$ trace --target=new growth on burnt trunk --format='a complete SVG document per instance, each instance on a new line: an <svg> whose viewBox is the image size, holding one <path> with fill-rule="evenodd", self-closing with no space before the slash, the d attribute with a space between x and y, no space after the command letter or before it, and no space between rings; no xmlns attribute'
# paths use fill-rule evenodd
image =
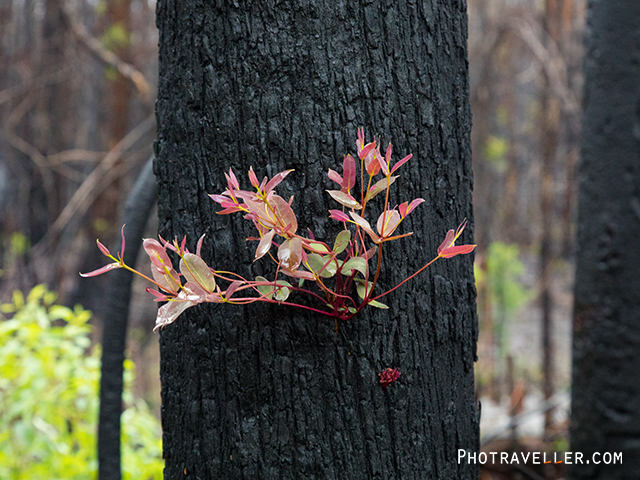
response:
<svg viewBox="0 0 640 480"><path fill-rule="evenodd" d="M461 1L285 2L205 2L165 0L158 2L157 20L160 36L160 64L157 109L158 131L155 170L158 180L159 235L167 240L188 238L185 248L197 252L196 240L206 233L199 250L203 261L217 270L234 271L248 281L274 274L265 258L254 263L256 248L247 248L246 238L257 237L255 225L238 214L220 216L208 195L230 188L223 173L255 171L272 179L280 172L295 169L276 193L287 203L293 194L299 235L314 241L304 228L311 228L316 239L335 239L345 226L327 216L328 210L343 210L326 190L341 191L345 180L344 170L338 185L325 174L350 149L358 126L394 143L394 150L414 157L401 168L404 181L392 185L387 210L420 197L426 201L402 221L402 232L414 235L383 244L384 259L377 281L381 293L399 284L431 260L448 229L466 217L472 227L471 170L465 2ZM160 330L163 440L166 478L283 479L474 479L478 474L476 465L458 464L458 449L478 450L478 420L473 388L473 367L477 329L471 254L437 263L383 299L388 309L368 308L335 329L335 321L314 311L261 302L241 306L222 303L200 303L185 310L175 322ZM353 242L357 222L346 207ZM365 242L377 246L361 223ZM370 227L374 234L389 233L383 228ZM385 210L381 201L373 221ZM279 247L285 238L274 232ZM284 280L297 287L297 278ZM299 301L311 307L313 299Z"/></svg>

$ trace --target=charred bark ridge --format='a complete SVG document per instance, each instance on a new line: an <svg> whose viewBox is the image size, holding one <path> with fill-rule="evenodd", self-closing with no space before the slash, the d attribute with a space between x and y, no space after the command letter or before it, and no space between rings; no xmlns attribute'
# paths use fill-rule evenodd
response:
<svg viewBox="0 0 640 480"><path fill-rule="evenodd" d="M640 251L637 246L640 235L640 57L640 3L633 0L592 0L589 5L586 41L585 88L579 194L574 324L571 451L583 452L588 460L593 452L622 452L622 465L593 464L573 465L572 479L621 479L640 478L640 325Z"/></svg>
<svg viewBox="0 0 640 480"><path fill-rule="evenodd" d="M224 190L223 172L232 166L247 186L246 173L251 165L259 176L296 168L278 190L285 199L292 194L300 226L312 229L317 238L327 239L340 226L328 219L327 209L334 207L324 190L331 186L325 171L340 164L345 153L354 153L357 127L392 143L397 156L413 152L414 158L402 168L391 205L420 196L428 199L403 228L415 234L386 248L381 285L390 288L431 259L447 230L471 214L470 112L468 98L466 2L462 1L284 2L209 2L166 0L158 3L157 22L160 33L160 73L157 107L158 132L155 171L158 178L160 233L166 239L187 235L189 249L206 232L202 255L211 267L260 276L266 262L252 263L255 246L244 239L255 234L241 216L215 216L216 204L206 195ZM474 479L478 473L475 465L458 464L457 449L478 450L478 421L473 389L473 367L477 329L471 256L438 262L429 272L385 298L389 311L369 311L335 329L331 319L295 310L262 304L240 308L227 305L198 305L160 332L163 440L166 479L215 479ZM377 374L388 367L397 367L403 375L387 389L381 389Z"/></svg>

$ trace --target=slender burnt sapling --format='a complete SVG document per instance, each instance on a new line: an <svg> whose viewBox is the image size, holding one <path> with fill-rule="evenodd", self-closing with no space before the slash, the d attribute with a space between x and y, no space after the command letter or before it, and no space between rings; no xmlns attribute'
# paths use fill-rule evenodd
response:
<svg viewBox="0 0 640 480"><path fill-rule="evenodd" d="M113 261L100 269L81 275L85 277L95 276L117 268L124 268L146 279L158 289L146 288L160 302L168 302L159 308L154 330L172 324L188 307L205 302L226 303L242 305L258 301L294 306L334 318L336 322L349 320L368 305L379 308L388 308L380 299L413 278L437 260L471 252L476 245L454 245L466 226L466 220L455 230L448 231L434 258L420 269L389 290L378 293L376 289L383 261L384 244L413 234L409 233L396 234L397 229L406 217L425 200L420 197L391 208L389 204L389 188L400 177L395 174L403 164L412 159L410 154L391 165L392 148L390 143L383 156L378 140L365 144L364 131L359 128L356 142L360 169L353 156L347 155L343 160L342 175L329 168L328 177L340 188L326 191L341 208L328 211L330 217L344 226L331 244L316 239L311 231L305 236L298 233L298 223L292 206L293 196L287 201L276 193L275 189L293 170L286 170L260 182L252 168L247 172L253 191L242 190L239 181L231 169L226 175L227 189L219 195L210 195L222 208L219 214L243 213L245 219L252 221L257 231L257 236L246 239L258 242L254 260L269 256L277 267L272 281L260 276L251 281L233 272L212 269L201 257L202 236L197 243L196 252L192 254L186 247L186 240L144 239L143 246L151 261L152 279L125 264L123 260L125 241L123 234L121 251L115 256L97 239L97 244L102 253ZM384 203L374 229L366 219L372 209L371 200L384 192ZM400 375L390 370L381 374L381 382L385 387ZM294 293L311 297L311 302L299 303L289 298ZM177 271L172 264L168 251L174 252L180 259Z"/></svg>

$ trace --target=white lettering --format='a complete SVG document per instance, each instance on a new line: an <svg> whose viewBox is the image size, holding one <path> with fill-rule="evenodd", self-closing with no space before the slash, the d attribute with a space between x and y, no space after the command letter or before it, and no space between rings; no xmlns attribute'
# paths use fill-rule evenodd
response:
<svg viewBox="0 0 640 480"><path fill-rule="evenodd" d="M614 453L614 462L617 463L622 464L622 452L618 452Z"/></svg>
<svg viewBox="0 0 640 480"><path fill-rule="evenodd" d="M484 452L480 452L478 456L479 463L484 465L487 461L487 454Z"/></svg>
<svg viewBox="0 0 640 480"><path fill-rule="evenodd" d="M580 452L575 452L575 463L578 464L583 464L583 454Z"/></svg>
<svg viewBox="0 0 640 480"><path fill-rule="evenodd" d="M516 452L515 451L512 455L511 462L509 463L514 464L519 464L519 461L518 456Z"/></svg>
<svg viewBox="0 0 640 480"><path fill-rule="evenodd" d="M533 452L532 459L533 464L539 464L540 460L539 461L540 452Z"/></svg>
<svg viewBox="0 0 640 480"><path fill-rule="evenodd" d="M564 463L569 465L572 464L572 458L571 460L572 454L572 452L565 452L564 459Z"/></svg>
<svg viewBox="0 0 640 480"><path fill-rule="evenodd" d="M458 463L460 463L462 459L466 456L466 450L462 449L459 449L458 452Z"/></svg>
<svg viewBox="0 0 640 480"><path fill-rule="evenodd" d="M596 461L596 456L600 457L602 455L598 452L595 452L592 457L592 460L594 464L599 464L602 462L600 461Z"/></svg>
<svg viewBox="0 0 640 480"><path fill-rule="evenodd" d="M524 452L521 452L522 457L524 465L525 464L526 464L530 455L531 455L531 452L526 452L526 456Z"/></svg>

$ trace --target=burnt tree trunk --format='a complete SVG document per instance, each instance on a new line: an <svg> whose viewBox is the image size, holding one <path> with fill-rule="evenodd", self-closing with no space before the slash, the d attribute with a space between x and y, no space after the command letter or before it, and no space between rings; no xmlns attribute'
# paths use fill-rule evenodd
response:
<svg viewBox="0 0 640 480"><path fill-rule="evenodd" d="M235 271L250 279L265 272L266 259L252 264L256 243L244 241L256 232L240 215L217 217L217 206L207 195L225 189L223 172L231 166L247 188L246 173L251 165L260 177L293 167L296 171L277 188L284 199L293 194L300 229L311 228L317 238L327 240L341 227L328 218L327 209L336 207L324 190L331 187L325 172L339 167L344 153L354 153L357 126L393 145L398 159L411 151L415 157L404 167L391 200L392 205L421 196L428 200L402 228L415 234L386 247L381 285L389 289L431 259L448 228L471 216L470 110L468 101L467 26L465 1L283 2L265 1L204 3L193 1L159 1L156 20L160 31L160 71L157 108L158 133L155 170L158 178L160 233L164 238L187 236L192 252L199 236L206 233L202 256L216 269ZM438 262L433 268L384 299L390 310L367 311L336 329L329 317L261 303L245 307L198 305L160 332L163 441L166 479L315 479L475 479L477 466L458 461L458 449L478 450L478 414L472 388L477 329L471 255ZM388 367L398 368L403 376L384 391L376 374ZM462 242L470 243L471 227Z"/></svg>
<svg viewBox="0 0 640 480"><path fill-rule="evenodd" d="M588 463L573 465L572 479L623 479L640 478L640 254L639 244L640 228L640 61L640 3L635 0L592 0L589 5L586 45L584 109L579 191L574 326L571 451L583 453ZM622 463L608 464L602 462L604 453L622 453ZM597 465L590 456L595 452L600 453Z"/></svg>

